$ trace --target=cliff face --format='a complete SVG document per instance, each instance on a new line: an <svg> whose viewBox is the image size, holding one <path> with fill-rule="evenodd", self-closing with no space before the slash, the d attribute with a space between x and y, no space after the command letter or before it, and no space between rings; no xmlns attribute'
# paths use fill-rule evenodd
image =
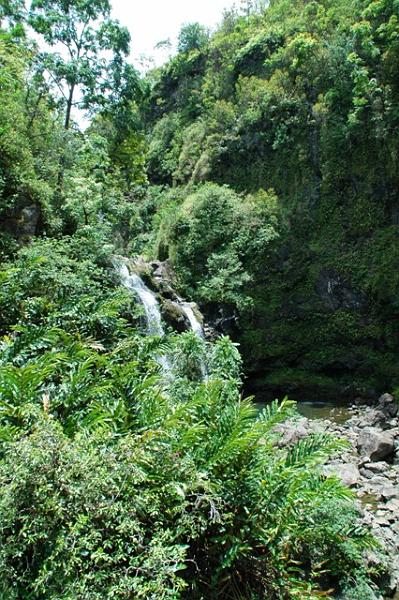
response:
<svg viewBox="0 0 399 600"><path fill-rule="evenodd" d="M251 310L238 309L239 301L231 300L230 311L240 313L238 334L248 371L256 386L272 396L285 392L300 396L325 394L368 395L398 384L399 379L397 331L399 280L399 224L397 138L399 88L392 68L399 50L387 33L397 29L393 4L369 2L295 2L288 5L278 0L262 13L225 21L202 49L180 54L161 70L146 117L151 131L149 151L149 175L155 183L173 184L177 193L188 194L187 190L211 181L245 195L274 190L277 200L276 238L268 243L268 251L254 257L238 241L234 247L250 279L242 284L237 294L251 298ZM208 274L181 273L182 283L195 294L207 284ZM173 261L178 266L186 250L174 240ZM201 294L210 316L215 315L216 299Z"/></svg>

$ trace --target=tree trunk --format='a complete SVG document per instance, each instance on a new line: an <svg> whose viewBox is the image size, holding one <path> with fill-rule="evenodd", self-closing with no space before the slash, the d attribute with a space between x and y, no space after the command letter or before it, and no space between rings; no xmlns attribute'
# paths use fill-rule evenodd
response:
<svg viewBox="0 0 399 600"><path fill-rule="evenodd" d="M63 147L59 160L59 164L57 182L57 192L60 198L62 194L65 164L65 155ZM64 125L64 129L68 131L69 127L71 118L71 113L73 101L73 97L75 86L75 82L70 86L67 102L65 118Z"/></svg>
<svg viewBox="0 0 399 600"><path fill-rule="evenodd" d="M67 102L66 112L64 125L64 129L68 131L69 127L71 116L72 105L73 101L73 97L75 86L75 84L72 84L69 91L69 94Z"/></svg>

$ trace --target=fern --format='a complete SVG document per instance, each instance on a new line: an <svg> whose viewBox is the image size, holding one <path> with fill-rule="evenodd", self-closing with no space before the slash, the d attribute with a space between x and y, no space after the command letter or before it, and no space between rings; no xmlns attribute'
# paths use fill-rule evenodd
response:
<svg viewBox="0 0 399 600"><path fill-rule="evenodd" d="M285 463L287 467L300 465L305 466L307 465L312 466L320 462L329 455L340 450L344 450L348 447L348 443L344 441L339 441L326 434L318 434L316 435L310 435L298 441L287 453Z"/></svg>

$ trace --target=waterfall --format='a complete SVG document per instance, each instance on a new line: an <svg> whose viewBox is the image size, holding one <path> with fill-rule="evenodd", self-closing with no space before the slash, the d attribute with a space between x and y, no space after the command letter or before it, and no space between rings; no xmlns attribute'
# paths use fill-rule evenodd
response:
<svg viewBox="0 0 399 600"><path fill-rule="evenodd" d="M189 302L184 301L178 297L178 301L179 305L185 314L190 324L192 330L196 335L202 339L205 339L204 331L201 323L194 313L192 306ZM206 364L204 359L200 359L200 368L203 381L208 379L208 372Z"/></svg>
<svg viewBox="0 0 399 600"><path fill-rule="evenodd" d="M203 328L200 322L197 318L190 303L182 301L179 297L179 304L183 311L186 315L191 327L192 331L197 335L203 339L205 338Z"/></svg>
<svg viewBox="0 0 399 600"><path fill-rule="evenodd" d="M118 262L116 265L120 274L122 281L126 288L130 290L137 295L144 308L146 319L146 325L147 335L163 337L164 333L159 305L155 295L144 283L140 277L134 273L130 273L127 265L123 262ZM171 373L172 368L168 357L164 355L161 355L156 358L166 375Z"/></svg>
<svg viewBox="0 0 399 600"><path fill-rule="evenodd" d="M155 295L144 283L138 274L130 272L125 259L120 258L114 261L115 266L119 272L123 285L137 296L144 308L146 319L146 331L147 335L162 337L165 333L162 324L162 319L158 301ZM186 316L192 330L200 339L205 339L203 328L201 323L196 316L191 304L176 296L178 304ZM172 368L169 359L165 356L159 356L157 360L166 372L170 372ZM200 361L200 368L203 381L208 378L207 368L205 362L202 358Z"/></svg>
<svg viewBox="0 0 399 600"><path fill-rule="evenodd" d="M126 264L121 264L119 267L119 271L124 285L138 296L144 308L146 316L147 332L148 335L158 336L162 337L164 334L159 306L155 294L148 288L137 274L133 273L131 274Z"/></svg>

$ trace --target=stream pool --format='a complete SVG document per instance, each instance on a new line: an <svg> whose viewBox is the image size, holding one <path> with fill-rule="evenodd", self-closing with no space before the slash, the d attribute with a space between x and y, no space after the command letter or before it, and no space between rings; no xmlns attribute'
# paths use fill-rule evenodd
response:
<svg viewBox="0 0 399 600"><path fill-rule="evenodd" d="M346 404L321 401L298 401L297 406L298 411L302 416L311 420L320 419L328 419L333 422L338 424L342 424L344 423L353 416L350 406Z"/></svg>
<svg viewBox="0 0 399 600"><path fill-rule="evenodd" d="M342 425L353 416L353 412L351 410L350 405L347 404L329 401L297 401L297 409L300 415L309 419L310 420L327 419L337 424ZM259 407L260 411L267 403L255 400L256 405Z"/></svg>

